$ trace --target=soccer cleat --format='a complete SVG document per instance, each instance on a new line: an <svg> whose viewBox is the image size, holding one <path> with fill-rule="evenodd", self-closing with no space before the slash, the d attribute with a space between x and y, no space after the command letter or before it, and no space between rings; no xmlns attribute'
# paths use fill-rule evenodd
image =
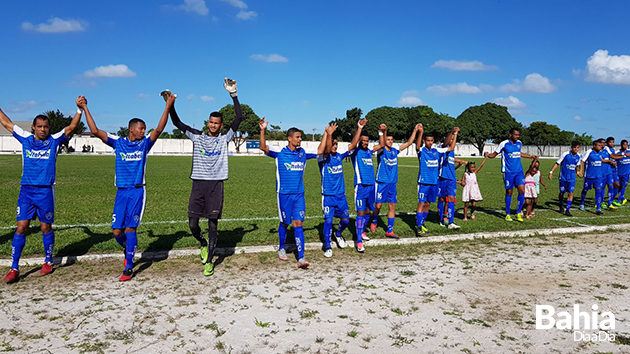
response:
<svg viewBox="0 0 630 354"><path fill-rule="evenodd" d="M398 239L399 239L399 236L395 234L392 232L387 232L386 235L387 238Z"/></svg>
<svg viewBox="0 0 630 354"><path fill-rule="evenodd" d="M617 206L615 207L620 207L622 204L616 201L613 201L612 205Z"/></svg>
<svg viewBox="0 0 630 354"><path fill-rule="evenodd" d="M612 204L610 205L608 205L608 209L611 210L616 210L619 208L617 207Z"/></svg>
<svg viewBox="0 0 630 354"><path fill-rule="evenodd" d="M357 242L356 247L356 248L359 253L363 253L365 250L364 246L362 242Z"/></svg>
<svg viewBox="0 0 630 354"><path fill-rule="evenodd" d="M363 241L370 241L370 238L367 236L365 232L363 232L362 236L361 236Z"/></svg>
<svg viewBox="0 0 630 354"><path fill-rule="evenodd" d="M46 275L52 273L53 270L51 262L45 262L42 266L40 271L40 275Z"/></svg>
<svg viewBox="0 0 630 354"><path fill-rule="evenodd" d="M12 268L5 277L4 280L4 282L8 284L16 282L19 280L19 270L15 269Z"/></svg>
<svg viewBox="0 0 630 354"><path fill-rule="evenodd" d="M509 214L507 216L506 214L505 220L510 222L513 221L513 220Z"/></svg>
<svg viewBox="0 0 630 354"><path fill-rule="evenodd" d="M328 249L324 252L324 256L327 258L331 258L333 255L333 251L332 249Z"/></svg>
<svg viewBox="0 0 630 354"><path fill-rule="evenodd" d="M523 220L522 213L518 213L516 216L516 220L519 222L523 222Z"/></svg>
<svg viewBox="0 0 630 354"><path fill-rule="evenodd" d="M342 249L346 247L347 245L345 240L343 236L335 234L335 241L338 247L338 248Z"/></svg>
<svg viewBox="0 0 630 354"><path fill-rule="evenodd" d="M377 230L377 225L373 223L371 224L370 225L370 229L372 233L375 233Z"/></svg>
<svg viewBox="0 0 630 354"><path fill-rule="evenodd" d="M131 269L128 269L124 270L120 278L119 279L120 282L128 281L132 279L132 275L133 273Z"/></svg>
<svg viewBox="0 0 630 354"><path fill-rule="evenodd" d="M306 269L311 265L304 259L306 258L301 258L298 260L298 264L297 267L301 269Z"/></svg>
<svg viewBox="0 0 630 354"><path fill-rule="evenodd" d="M625 205L627 203L627 199L624 198L623 202L620 204Z"/></svg>
<svg viewBox="0 0 630 354"><path fill-rule="evenodd" d="M423 225L421 225L421 229L423 233L429 232L428 231L428 229Z"/></svg>
<svg viewBox="0 0 630 354"><path fill-rule="evenodd" d="M585 209L584 205L580 205L579 208L580 209L578 210L585 211Z"/></svg>
<svg viewBox="0 0 630 354"><path fill-rule="evenodd" d="M568 210L566 210L564 214L567 216L571 217L572 215L570 211Z"/></svg>
<svg viewBox="0 0 630 354"><path fill-rule="evenodd" d="M202 246L200 249L200 257L202 265L207 263L209 254L208 253L208 246Z"/></svg>
<svg viewBox="0 0 630 354"><path fill-rule="evenodd" d="M209 262L205 264L204 265L204 270L203 272L204 276L210 276L214 274L214 267L213 263Z"/></svg>
<svg viewBox="0 0 630 354"><path fill-rule="evenodd" d="M420 226L417 226L416 229L416 237L422 237L424 233L424 232Z"/></svg>
<svg viewBox="0 0 630 354"><path fill-rule="evenodd" d="M451 223L448 225L448 229L455 230L457 230L461 228L461 227L455 224L455 223Z"/></svg>
<svg viewBox="0 0 630 354"><path fill-rule="evenodd" d="M446 227L446 224L444 222L440 221L439 224L439 226L444 227Z"/></svg>
<svg viewBox="0 0 630 354"><path fill-rule="evenodd" d="M597 215L601 215L604 213L602 211L598 209L595 214Z"/></svg>
<svg viewBox="0 0 630 354"><path fill-rule="evenodd" d="M278 256L280 260L287 261L287 257L286 250L283 248L278 250Z"/></svg>

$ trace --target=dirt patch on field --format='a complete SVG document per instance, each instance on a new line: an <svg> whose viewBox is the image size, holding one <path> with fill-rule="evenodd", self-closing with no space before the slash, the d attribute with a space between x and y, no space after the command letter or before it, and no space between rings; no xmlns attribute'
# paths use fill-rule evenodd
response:
<svg viewBox="0 0 630 354"><path fill-rule="evenodd" d="M82 352L138 352L167 353L178 352L285 353L348 352L477 353L630 352L630 234L592 235L521 238L368 248L366 254L360 255L350 249L336 250L333 259L324 259L319 251L306 252L313 267L305 271L296 269L296 262L281 262L273 254L239 255L226 258L217 268L214 276L204 277L196 257L136 264L137 275L130 283L118 283L121 261L83 262L58 268L51 276L39 277L35 269L23 268L23 272L33 271L16 285L0 285L0 351L59 353ZM573 330L535 330L535 304L547 304L571 313L576 302L584 312L592 312L590 305L597 304L600 311L610 311L616 315L615 342L574 341Z"/></svg>

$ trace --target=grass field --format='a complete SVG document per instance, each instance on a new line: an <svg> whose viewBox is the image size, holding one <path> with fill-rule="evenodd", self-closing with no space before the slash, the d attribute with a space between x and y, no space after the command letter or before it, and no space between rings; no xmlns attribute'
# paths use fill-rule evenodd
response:
<svg viewBox="0 0 630 354"><path fill-rule="evenodd" d="M109 224L115 196L113 156L74 156L60 155L57 166L56 209L55 223L56 234L55 255L62 256L122 250L112 238ZM274 164L273 159L265 157L230 157L230 178L225 185L224 220L219 223L219 247L272 244L277 242L277 214ZM187 223L187 206L191 183L190 178L191 156L150 156L147 167L147 205L139 235L139 251L169 250L174 248L197 247L197 243L189 234ZM557 213L558 180L548 183L549 190L542 190L535 219L521 223L504 221L504 192L500 170L500 159L488 160L478 178L484 201L480 203L477 220L464 223L462 219L463 202L457 204L456 222L463 227L460 231L451 231L437 225L436 208L433 204L427 226L431 234L465 233L575 226L577 231L581 225L603 225L623 222L630 214L628 206L598 217L590 210L583 212L576 209L572 219ZM0 155L0 257L9 258L15 223L15 212L21 173L21 155ZM401 158L399 164L398 200L395 232L404 237L414 237L418 163L416 158ZM321 214L320 179L316 162L310 160L305 173L307 216L304 226L306 241L313 242L322 239L323 221ZM42 254L41 234L36 226L31 229L23 255ZM352 170L350 164L345 163L346 188L349 205L353 205ZM543 178L553 165L554 160L541 160ZM385 216L380 221L380 228L374 237L383 238L386 221ZM347 240L354 232L354 221L345 233ZM593 192L591 190L586 207L593 205ZM581 180L578 180L576 203L581 191ZM458 177L463 173L463 167L458 170ZM380 213L386 215L386 205ZM516 196L512 205L516 209Z"/></svg>

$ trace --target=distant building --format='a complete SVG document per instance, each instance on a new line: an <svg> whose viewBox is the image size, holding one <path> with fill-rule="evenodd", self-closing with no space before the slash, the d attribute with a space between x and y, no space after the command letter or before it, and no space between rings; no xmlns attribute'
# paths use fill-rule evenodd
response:
<svg viewBox="0 0 630 354"><path fill-rule="evenodd" d="M13 123L17 125L25 131L27 132L31 132L32 122L30 121L14 121ZM0 136L11 135L13 135L8 131L7 131L1 124L0 127Z"/></svg>

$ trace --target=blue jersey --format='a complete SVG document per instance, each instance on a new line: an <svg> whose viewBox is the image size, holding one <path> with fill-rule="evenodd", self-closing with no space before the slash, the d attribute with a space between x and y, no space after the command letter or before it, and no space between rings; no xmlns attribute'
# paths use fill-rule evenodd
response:
<svg viewBox="0 0 630 354"><path fill-rule="evenodd" d="M56 162L59 145L69 140L65 134L65 129L55 134L51 135L46 140L36 140L34 135L25 131L15 124L13 130L13 135L22 145L22 155L23 161L21 185L40 186L51 186L55 184L56 166Z"/></svg>
<svg viewBox="0 0 630 354"><path fill-rule="evenodd" d="M398 155L400 151L392 147L389 151L385 148L381 149L377 154L377 160L378 164L376 176L376 181L383 183L397 183L398 177Z"/></svg>
<svg viewBox="0 0 630 354"><path fill-rule="evenodd" d="M448 152L448 148L438 148L432 147L430 150L425 147L423 147L418 151L419 165L418 183L432 185L437 185L438 180L439 166L439 154Z"/></svg>
<svg viewBox="0 0 630 354"><path fill-rule="evenodd" d="M625 155L625 153L629 153L630 151L629 150L621 151L621 150L616 153L624 155L624 157L618 160L617 161L617 171L619 176L625 176L630 175L630 157L626 156Z"/></svg>
<svg viewBox="0 0 630 354"><path fill-rule="evenodd" d="M594 179L599 179L604 175L602 165L604 164L602 161L602 156L601 152L596 152L591 149L589 149L581 159L585 164L586 171L585 178Z"/></svg>
<svg viewBox="0 0 630 354"><path fill-rule="evenodd" d="M344 159L349 156L349 152L345 152L340 154L341 153L330 154L324 158L324 155L318 155L318 163L321 175L322 195L328 195L332 196L345 194L345 184L342 164Z"/></svg>
<svg viewBox="0 0 630 354"><path fill-rule="evenodd" d="M498 146L495 151L497 154L501 154L502 162L502 172L507 173L516 173L523 172L521 161L521 153L522 143L519 141L512 143L509 139L501 142Z"/></svg>
<svg viewBox="0 0 630 354"><path fill-rule="evenodd" d="M454 151L451 151L440 154L439 177L443 179L452 180L457 180L455 169L455 155Z"/></svg>
<svg viewBox="0 0 630 354"><path fill-rule="evenodd" d="M375 177L373 165L372 154L373 153L371 149L365 149L355 148L350 154L354 170L354 185L375 185Z"/></svg>
<svg viewBox="0 0 630 354"><path fill-rule="evenodd" d="M610 156L615 153L614 149L611 148L607 146L605 146L602 150L601 152L602 158L607 159L611 159ZM608 175L614 172L616 172L616 168L609 164L605 164L603 167L603 175Z"/></svg>
<svg viewBox="0 0 630 354"><path fill-rule="evenodd" d="M312 159L317 157L317 154L308 153L303 149L298 146L294 152L287 145L278 152L270 150L267 155L275 159L276 165L276 191L280 194L291 194L304 193L304 189L303 176L307 159Z"/></svg>
<svg viewBox="0 0 630 354"><path fill-rule="evenodd" d="M128 188L142 186L146 184L145 179L145 174L147 158L148 153L155 143L148 135L139 140L131 141L126 137L121 137L109 135L105 143L114 149L116 158L115 163L115 186L119 188Z"/></svg>
<svg viewBox="0 0 630 354"><path fill-rule="evenodd" d="M561 168L560 181L565 181L570 182L576 180L576 168L580 162L581 156L578 154L573 155L570 151L566 151L560 156L556 162Z"/></svg>

